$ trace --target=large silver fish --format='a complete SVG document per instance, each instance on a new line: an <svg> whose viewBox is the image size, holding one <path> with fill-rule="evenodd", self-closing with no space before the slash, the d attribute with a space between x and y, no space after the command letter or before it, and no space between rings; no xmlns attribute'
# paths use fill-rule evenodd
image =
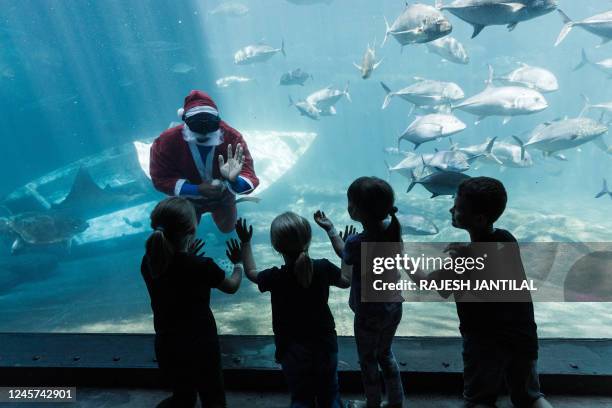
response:
<svg viewBox="0 0 612 408"><path fill-rule="evenodd" d="M435 171L448 171L463 172L469 170L471 161L472 163L478 156L472 157L465 153L458 151L437 151L434 153L419 154L412 152L407 152L403 153L404 159L394 166L387 165L388 173L397 173L407 178L411 179L413 172L423 176L427 173Z"/></svg>
<svg viewBox="0 0 612 408"><path fill-rule="evenodd" d="M312 75L306 72L299 68L282 74L280 79L279 84L284 86L297 85L304 86L304 83L309 79L313 78Z"/></svg>
<svg viewBox="0 0 612 408"><path fill-rule="evenodd" d="M306 101L311 104L318 108L319 110L327 112L334 112L329 114L335 114L335 110L331 110L337 102L345 96L351 103L352 101L349 92L349 86L348 82L344 89L345 90L336 89L331 86L324 88L313 93L306 98Z"/></svg>
<svg viewBox="0 0 612 408"><path fill-rule="evenodd" d="M448 36L429 42L425 44L429 52L437 54L445 60L451 62L458 64L468 64L470 59L465 47L456 39L450 36Z"/></svg>
<svg viewBox="0 0 612 408"><path fill-rule="evenodd" d="M563 119L551 122L547 122L536 127L530 136L528 141L524 144L518 137L514 137L521 146L523 150L530 147L540 150L546 155L551 155L557 152L574 148L592 141L599 148L608 154L612 154L610 148L606 145L601 136L608 132L608 127L591 118L582 117L578 118Z"/></svg>
<svg viewBox="0 0 612 408"><path fill-rule="evenodd" d="M408 127L398 139L398 148L401 140L405 140L414 144L415 151L421 144L431 141L450 136L466 129L466 125L454 115L446 114L430 114L423 116L417 116L413 122Z"/></svg>
<svg viewBox="0 0 612 408"><path fill-rule="evenodd" d="M227 88L231 86L236 84L249 82L254 81L254 79L246 77L238 76L228 76L217 79L215 82L218 88Z"/></svg>
<svg viewBox="0 0 612 408"><path fill-rule="evenodd" d="M521 66L508 73L494 79L508 85L518 85L523 86L547 93L557 91L559 87L558 81L554 73L546 69L538 67L530 66L524 63L519 63Z"/></svg>
<svg viewBox="0 0 612 408"><path fill-rule="evenodd" d="M294 102L290 95L289 98L289 106L295 106L302 116L305 116L311 119L315 120L319 120L321 115L321 111L315 105L310 102L306 100L302 100L297 102Z"/></svg>
<svg viewBox="0 0 612 408"><path fill-rule="evenodd" d="M595 198L599 198L603 196L608 195L611 199L612 197L612 192L609 190L606 179L603 179L603 184L601 192L598 193L595 197Z"/></svg>
<svg viewBox="0 0 612 408"><path fill-rule="evenodd" d="M478 163L489 164L507 168L527 168L532 167L534 163L530 154L522 149L520 145L500 141L496 141L496 137L492 139L487 139L484 143L476 145L463 147L463 148L453 145L452 150L459 151L469 156L478 159ZM490 150L488 155L487 153L488 148Z"/></svg>
<svg viewBox="0 0 612 408"><path fill-rule="evenodd" d="M439 229L432 220L424 216L415 214L403 214L399 213L397 217L399 221L401 226L402 234L421 236L435 235L439 233Z"/></svg>
<svg viewBox="0 0 612 408"><path fill-rule="evenodd" d="M597 104L592 104L589 98L584 95L582 95L585 104L580 116L582 116L588 111L593 110L597 110L610 114L612 114L612 102L601 103Z"/></svg>
<svg viewBox="0 0 612 408"><path fill-rule="evenodd" d="M381 85L387 94L382 105L383 110L389 105L392 98L396 96L413 104L418 107L425 106L431 106L448 105L465 97L463 90L456 84L452 82L445 82L425 79L419 77L415 77L416 83L409 86L398 91L394 92L381 81Z"/></svg>
<svg viewBox="0 0 612 408"><path fill-rule="evenodd" d="M210 16L217 16L238 17L242 17L248 14L250 8L244 4L236 2L226 2L221 3L207 14Z"/></svg>
<svg viewBox="0 0 612 408"><path fill-rule="evenodd" d="M596 62L591 61L588 57L585 50L583 48L581 55L581 61L574 69L575 72L583 68L584 66L589 65L603 73L610 79L612 79L612 58L609 58Z"/></svg>
<svg viewBox="0 0 612 408"><path fill-rule="evenodd" d="M464 181L471 177L459 172L447 171L440 171L438 172L434 172L423 177L417 179L413 172L412 176L412 180L407 190L408 193L413 189L416 184L420 184L432 194L431 198L434 198L438 196L446 195L455 196L459 185Z"/></svg>
<svg viewBox="0 0 612 408"><path fill-rule="evenodd" d="M532 19L549 13L557 8L557 2L554 0L456 0L445 6L442 0L436 0L436 7L441 10L445 10L472 25L474 29L472 38L476 37L486 26L497 25L506 25L510 31L514 29L518 23Z"/></svg>
<svg viewBox="0 0 612 408"><path fill-rule="evenodd" d="M559 45L565 38L572 29L574 27L579 27L601 38L600 46L605 44L612 40L612 10L602 13L593 16L580 21L572 21L560 8L558 11L562 18L565 24L560 33L556 41L555 46Z"/></svg>
<svg viewBox="0 0 612 408"><path fill-rule="evenodd" d="M250 64L266 62L279 52L286 56L284 45L284 41L283 41L280 48L274 48L268 45L264 44L249 45L237 51L234 56L234 62L238 65L248 65Z"/></svg>
<svg viewBox="0 0 612 408"><path fill-rule="evenodd" d="M493 74L493 69L489 64L489 76L486 89L478 94L468 98L457 104L452 106L453 110L461 110L478 116L477 123L490 116L499 116L504 117L503 123L506 124L514 116L533 114L542 111L548 107L548 103L543 95L536 90L524 87L510 86L497 87L492 84Z"/></svg>
<svg viewBox="0 0 612 408"><path fill-rule="evenodd" d="M362 79L368 79L372 74L379 66L382 62L383 59L376 61L376 55L375 48L368 45L366 51L364 54L361 65L356 64L358 63L353 63L356 68L360 71Z"/></svg>
<svg viewBox="0 0 612 408"><path fill-rule="evenodd" d="M422 4L418 4L407 5L401 15L390 26L385 17L386 31L382 46L384 46L389 36L393 37L403 46L411 44L426 43L448 35L452 30L452 25L438 9L429 5Z"/></svg>

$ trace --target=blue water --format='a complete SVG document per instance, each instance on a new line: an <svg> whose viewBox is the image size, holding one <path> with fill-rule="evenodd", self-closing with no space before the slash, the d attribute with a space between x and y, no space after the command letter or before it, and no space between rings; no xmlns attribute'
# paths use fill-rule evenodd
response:
<svg viewBox="0 0 612 408"><path fill-rule="evenodd" d="M559 47L552 47L563 24L556 12L520 24L512 33L502 26L488 27L476 39L470 39L472 27L447 13L455 37L466 46L472 62L464 66L445 62L421 46L400 47L392 37L380 48L385 32L384 18L393 21L403 10L404 0L365 1L335 0L331 5L296 6L284 0L240 0L251 9L245 17L209 16L218 1L96 1L4 0L0 20L0 150L0 198L56 169L108 149L158 135L174 120L185 95L192 89L206 90L217 103L223 119L239 130L314 132L317 136L306 152L261 196L262 203L239 206L240 213L255 223L257 256L262 267L282 261L269 247L268 226L275 215L289 208L307 217L321 207L341 226L349 222L344 194L350 181L363 174L389 178L384 161L395 164L400 158L384 154L384 148L396 146L397 138L415 117L409 117L409 104L396 98L386 110L380 110L385 93L378 82L383 81L395 91L412 83L415 76L457 82L469 97L483 90L489 62L499 74L511 71L520 62L549 69L557 76L561 90L545 95L551 107L541 113L514 118L507 126L494 116L475 126L473 114L455 113L469 128L452 139L463 147L481 142L491 136L510 143L512 134L523 137L538 124L566 116L576 117L582 109L581 93L598 103L612 100L606 76L590 67L572 73L583 47L594 61L609 57L612 45L595 48L600 39L576 27ZM152 331L148 298L138 270L144 235L119 247L100 247L80 257L62 257L49 274L1 272L0 306L4 311L0 331ZM612 182L612 158L590 143L564 153L568 161L557 161L532 151L536 163L533 168L503 170L492 165L469 169L468 174L501 178L509 192L509 210L499 222L521 238L607 242L612 240L611 200L593 198L601 189L602 177ZM612 336L612 323L604 304L536 304L541 335ZM222 333L270 333L269 301L246 281L237 296L214 295L213 305ZM408 179L394 173L389 179L396 190L400 210L418 212L434 220L441 230L434 240L466 239L465 233L452 229L448 217L450 197L432 199L420 185L407 195ZM418 316L402 324L401 334L456 335L456 319L449 304L405 305ZM342 89L349 82L352 104L343 98L336 106L337 115L316 121L303 117L287 103L289 94L297 101L328 85ZM241 47L261 41L278 48L284 40L287 57L278 54L264 64L237 67L232 58ZM571 18L581 19L606 10L602 1L563 0L560 5ZM360 61L368 43L376 45L377 57L385 59L369 80L362 80L351 63ZM340 333L351 334L346 292L333 291L332 302ZM206 218L198 233L207 240L208 254L221 259L224 238ZM314 76L303 86L279 87L280 74L299 67ZM253 78L252 82L221 90L214 81L229 74ZM333 256L323 232L315 231L312 252L315 256ZM421 154L449 147L448 139L420 146ZM7 242L1 259L10 259ZM412 150L407 142L401 148Z"/></svg>

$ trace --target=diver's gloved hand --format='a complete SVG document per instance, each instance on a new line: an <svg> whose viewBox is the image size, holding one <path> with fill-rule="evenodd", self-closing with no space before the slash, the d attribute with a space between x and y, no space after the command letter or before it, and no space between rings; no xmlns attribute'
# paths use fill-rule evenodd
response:
<svg viewBox="0 0 612 408"><path fill-rule="evenodd" d="M224 183L223 183L218 180L214 180L211 182L203 182L198 186L198 190L201 196L206 199L215 200L219 200L222 196L225 191L226 187Z"/></svg>
<svg viewBox="0 0 612 408"><path fill-rule="evenodd" d="M227 158L226 162L221 154L218 158L220 172L222 177L230 182L234 182L240 173L242 169L244 162L243 148L241 144L238 144L236 148L235 154L233 154L232 149L232 144L228 145Z"/></svg>

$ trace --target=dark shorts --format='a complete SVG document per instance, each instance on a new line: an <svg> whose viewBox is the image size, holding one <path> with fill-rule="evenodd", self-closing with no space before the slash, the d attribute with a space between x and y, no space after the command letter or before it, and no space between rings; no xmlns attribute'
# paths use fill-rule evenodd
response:
<svg viewBox="0 0 612 408"><path fill-rule="evenodd" d="M534 402L544 396L540 391L540 387L537 369L537 361L524 353L501 346L495 340L484 340L475 336L464 335L463 342L464 384L464 407L473 407L477 405L494 407L499 394L503 392L503 385L507 387L513 405L518 408L525 407L531 407Z"/></svg>

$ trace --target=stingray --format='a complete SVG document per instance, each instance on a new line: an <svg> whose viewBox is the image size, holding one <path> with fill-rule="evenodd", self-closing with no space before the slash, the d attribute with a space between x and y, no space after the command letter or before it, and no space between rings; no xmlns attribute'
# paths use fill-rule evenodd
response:
<svg viewBox="0 0 612 408"><path fill-rule="evenodd" d="M102 188L94 181L89 172L84 168L80 166L70 191L66 197L59 203L54 205L53 209L61 210L69 212L73 215L86 218L91 218L99 216L130 207L146 201L146 192L120 190L109 186Z"/></svg>

